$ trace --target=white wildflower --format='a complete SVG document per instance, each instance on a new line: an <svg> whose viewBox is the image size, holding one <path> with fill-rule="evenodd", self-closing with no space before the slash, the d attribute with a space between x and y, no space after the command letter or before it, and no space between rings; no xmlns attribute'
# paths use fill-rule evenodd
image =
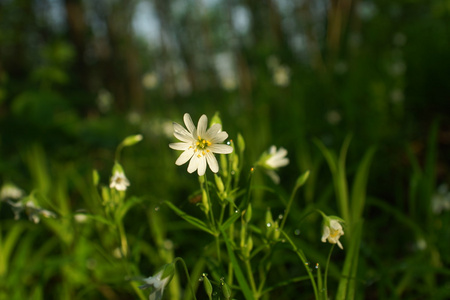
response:
<svg viewBox="0 0 450 300"><path fill-rule="evenodd" d="M275 171L282 167L283 167L289 164L289 159L285 156L287 156L287 150L281 147L277 150L276 146L272 145L269 150L269 152L264 153L258 163L260 165L265 169L268 175L274 182L278 184L280 180L279 176Z"/></svg>
<svg viewBox="0 0 450 300"><path fill-rule="evenodd" d="M189 114L187 112L184 116L184 120L187 130L178 123L174 123L174 136L182 142L168 144L169 147L175 150L182 150L183 152L175 162L176 165L182 165L190 160L187 170L190 174L197 170L199 176L205 175L206 168L207 164L213 173L218 173L219 167L217 160L213 153L226 154L232 153L233 149L230 145L221 144L228 136L227 132L220 130L222 129L220 124L213 124L207 131L207 126L208 120L205 114L199 118L197 129L195 126Z"/></svg>
<svg viewBox="0 0 450 300"><path fill-rule="evenodd" d="M339 221L335 219L330 218L326 218L324 222L323 229L322 242L326 242L327 241L332 244L336 244L340 247L339 248L343 249L343 247L339 240L339 239L344 233L343 228Z"/></svg>
<svg viewBox="0 0 450 300"><path fill-rule="evenodd" d="M113 188L119 191L125 191L130 184L124 173L120 171L115 171L113 176L111 178L110 184L110 188Z"/></svg>
<svg viewBox="0 0 450 300"><path fill-rule="evenodd" d="M146 283L138 288L143 289L151 287L154 289L149 296L149 300L158 300L162 299L164 289L169 283L173 277L175 270L175 263L171 263L166 265L157 273L153 276L144 279L142 280Z"/></svg>

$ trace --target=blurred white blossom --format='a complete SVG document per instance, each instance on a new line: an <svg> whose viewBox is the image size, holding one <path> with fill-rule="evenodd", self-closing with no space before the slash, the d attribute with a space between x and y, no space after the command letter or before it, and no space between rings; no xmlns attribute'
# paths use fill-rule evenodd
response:
<svg viewBox="0 0 450 300"><path fill-rule="evenodd" d="M431 202L432 206L432 210L435 214L439 214L443 212L441 211L446 211L450 210L450 193L448 189L448 185L446 184L441 184L433 196Z"/></svg>
<svg viewBox="0 0 450 300"><path fill-rule="evenodd" d="M145 89L151 90L157 87L159 83L159 79L156 73L154 72L148 72L144 74L142 78L142 83Z"/></svg>
<svg viewBox="0 0 450 300"><path fill-rule="evenodd" d="M113 188L119 191L126 191L127 188L130 184L124 173L120 171L116 170L111 178L110 183L110 188Z"/></svg>
<svg viewBox="0 0 450 300"><path fill-rule="evenodd" d="M272 145L268 152L263 153L263 154L258 162L258 165L262 166L265 170L268 175L277 185L280 181L279 175L275 171L282 167L283 167L289 164L289 159L285 156L287 156L287 150L281 147L277 150L276 146Z"/></svg>
<svg viewBox="0 0 450 300"><path fill-rule="evenodd" d="M100 112L105 113L109 111L111 109L113 101L113 97L111 93L107 90L105 89L101 89L98 94L96 102L97 102L97 105Z"/></svg>

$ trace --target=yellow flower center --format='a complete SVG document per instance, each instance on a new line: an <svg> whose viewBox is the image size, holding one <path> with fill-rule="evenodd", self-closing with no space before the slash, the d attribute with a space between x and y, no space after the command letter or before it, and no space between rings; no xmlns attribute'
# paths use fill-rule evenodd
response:
<svg viewBox="0 0 450 300"><path fill-rule="evenodd" d="M197 141L196 144L196 148L199 150L203 150L207 148L207 147L211 145L211 142L204 139L199 136Z"/></svg>
<svg viewBox="0 0 450 300"><path fill-rule="evenodd" d="M335 238L339 235L339 231L337 230L335 230L331 229L330 232L330 236L331 238Z"/></svg>
<svg viewBox="0 0 450 300"><path fill-rule="evenodd" d="M195 143L195 147L194 152L195 152L198 154L196 154L199 158L206 155L206 153L210 152L210 150L206 148L209 146L211 146L212 143L211 142L204 139L199 136L198 135L198 139ZM193 147L192 145L190 148ZM198 150L198 153L197 152Z"/></svg>

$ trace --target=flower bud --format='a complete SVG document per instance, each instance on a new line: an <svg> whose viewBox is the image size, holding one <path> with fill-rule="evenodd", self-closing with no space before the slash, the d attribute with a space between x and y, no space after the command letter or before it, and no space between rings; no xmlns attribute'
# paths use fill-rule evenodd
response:
<svg viewBox="0 0 450 300"><path fill-rule="evenodd" d="M140 134L136 134L138 135L129 136L124 139L121 143L122 147L132 146L133 145L139 142L143 139L143 136Z"/></svg>
<svg viewBox="0 0 450 300"><path fill-rule="evenodd" d="M212 285L208 278L206 273L203 273L202 276L203 276L203 280L205 291L208 296L209 299L212 299L212 294L213 290Z"/></svg>

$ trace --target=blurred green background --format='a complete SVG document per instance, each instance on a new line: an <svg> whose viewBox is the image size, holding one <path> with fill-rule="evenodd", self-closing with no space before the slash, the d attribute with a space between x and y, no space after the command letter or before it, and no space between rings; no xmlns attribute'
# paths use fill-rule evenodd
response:
<svg viewBox="0 0 450 300"><path fill-rule="evenodd" d="M150 228L145 210L154 210L162 200L169 200L185 209L196 210L186 201L197 187L197 178L174 164L178 154L167 147L172 140L172 121L182 123L182 115L188 111L196 121L203 113L211 118L218 110L231 140L241 133L247 143L245 164L248 169L270 145L282 146L289 151L290 165L280 171L281 188L290 189L301 172L310 169L315 179L302 193L295 209L299 214L304 206L313 204L333 213L336 209L330 172L313 138L318 138L329 148L338 151L347 135L353 134L346 165L350 180L366 150L373 146L377 147L370 174L361 254L359 299L444 299L450 297L450 203L448 191L450 154L450 1L381 0L377 1L337 0L330 1L248 0L1 0L0 5L0 179L2 183L12 182L27 193L38 190L43 196L42 206L69 215L78 210L95 211L89 189L92 169L98 169L104 184L108 183L116 147L126 136L141 133L145 139L139 144L122 152L122 164L131 183L128 193L144 199L143 210L137 209L125 223L137 240L148 238ZM129 288L120 286L120 274L104 279L110 270L89 266L97 230L80 228L66 220L68 233L58 233L53 224L36 225L23 218L16 221L8 204L0 203L0 231L4 245L11 240L11 255L1 254L11 264L0 267L1 299L135 299ZM182 221L162 207L159 217L167 221L167 235L175 244L175 253L190 262L195 260L195 248L205 243L192 241L195 232L182 233ZM143 258L135 263L147 277L163 262L158 259L147 263ZM307 243L320 242L318 228L304 228ZM441 210L433 210L433 198L440 190L444 200ZM293 299L298 289L310 292L305 284L286 290L286 299ZM282 207L275 199L266 200L261 209ZM288 223L293 228L299 226L294 213ZM268 183L261 175L257 180Z"/></svg>

